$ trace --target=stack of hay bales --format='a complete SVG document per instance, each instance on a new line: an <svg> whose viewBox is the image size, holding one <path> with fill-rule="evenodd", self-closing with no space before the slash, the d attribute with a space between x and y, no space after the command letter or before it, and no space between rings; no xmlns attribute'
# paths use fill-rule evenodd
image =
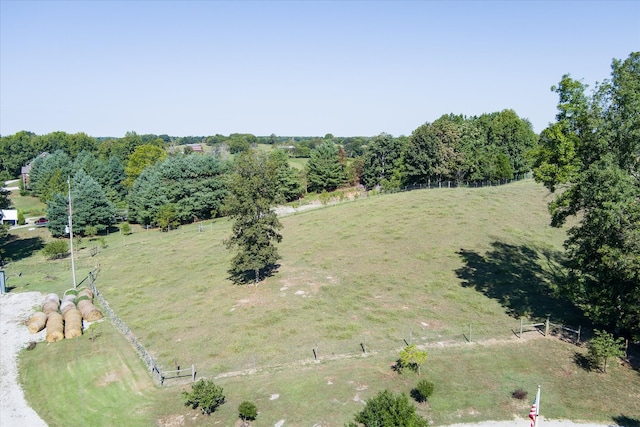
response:
<svg viewBox="0 0 640 427"><path fill-rule="evenodd" d="M93 322L99 320L103 318L103 314L94 306L92 302L93 298L93 294L90 289L85 288L78 292L77 302L77 306L82 315L83 319L89 322Z"/></svg>
<svg viewBox="0 0 640 427"><path fill-rule="evenodd" d="M46 326L46 338L47 342L51 343L59 341L64 338L63 319L62 315L57 312L52 312L48 314Z"/></svg>
<svg viewBox="0 0 640 427"><path fill-rule="evenodd" d="M35 312L31 317L28 324L28 328L30 333L34 334L40 332L45 327L47 319L47 315L43 312Z"/></svg>
<svg viewBox="0 0 640 427"><path fill-rule="evenodd" d="M63 296L62 301L60 307L60 311L64 317L66 312L71 309L76 309L75 300L78 293L74 290L67 290Z"/></svg>
<svg viewBox="0 0 640 427"><path fill-rule="evenodd" d="M51 313L58 312L60 305L60 300L57 294L53 293L49 293L45 298L44 302L42 306L42 312L46 314L47 316Z"/></svg>
<svg viewBox="0 0 640 427"><path fill-rule="evenodd" d="M34 313L29 321L28 328L31 333L37 333L46 327L46 338L47 342L56 342L65 338L74 338L82 335L83 329L83 319L92 322L102 319L103 315L92 303L93 298L93 294L90 289L83 289L79 292L74 289L70 289L65 292L61 303L57 294L53 293L47 294L42 305L42 311Z"/></svg>
<svg viewBox="0 0 640 427"><path fill-rule="evenodd" d="M64 321L64 338L68 339L78 337L82 335L82 316L79 310L74 307L67 310L62 314Z"/></svg>

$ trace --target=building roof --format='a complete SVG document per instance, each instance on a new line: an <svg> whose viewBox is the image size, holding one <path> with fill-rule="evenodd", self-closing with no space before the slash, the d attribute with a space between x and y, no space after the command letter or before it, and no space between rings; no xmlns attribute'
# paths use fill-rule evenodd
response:
<svg viewBox="0 0 640 427"><path fill-rule="evenodd" d="M17 221L18 219L18 211L14 209L2 209L4 210L0 210L0 219L3 221Z"/></svg>

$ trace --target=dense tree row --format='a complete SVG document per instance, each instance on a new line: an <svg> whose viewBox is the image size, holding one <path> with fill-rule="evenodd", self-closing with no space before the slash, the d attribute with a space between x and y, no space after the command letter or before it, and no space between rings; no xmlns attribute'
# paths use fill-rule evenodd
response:
<svg viewBox="0 0 640 427"><path fill-rule="evenodd" d="M569 229L565 246L567 253L569 276L564 288L568 295L594 320L622 332L628 337L640 338L640 52L635 52L623 61L613 60L611 79L597 85L592 95L586 95L586 85L566 75L553 89L559 97L557 121L542 132L535 167L535 178L546 185L551 191L561 190L550 206L553 225L560 226L570 217L577 216L577 224Z"/></svg>

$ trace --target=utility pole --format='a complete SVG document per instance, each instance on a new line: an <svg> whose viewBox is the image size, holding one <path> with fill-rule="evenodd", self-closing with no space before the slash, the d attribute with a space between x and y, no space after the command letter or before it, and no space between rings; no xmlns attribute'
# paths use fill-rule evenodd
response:
<svg viewBox="0 0 640 427"><path fill-rule="evenodd" d="M71 260L72 275L73 281L73 286L75 290L77 286L75 273L74 256L73 243L72 220L72 204L71 197L70 180L69 176L67 181L68 185L68 196L69 210L68 223L70 240Z"/></svg>

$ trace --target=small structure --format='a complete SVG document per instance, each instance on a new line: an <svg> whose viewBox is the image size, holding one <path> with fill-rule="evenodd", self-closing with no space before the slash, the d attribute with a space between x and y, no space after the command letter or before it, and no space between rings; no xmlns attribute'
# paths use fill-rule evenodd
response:
<svg viewBox="0 0 640 427"><path fill-rule="evenodd" d="M4 210L0 210L0 223L5 224L3 223L8 223L11 225L16 226L18 223L18 211L14 209L2 209Z"/></svg>
<svg viewBox="0 0 640 427"><path fill-rule="evenodd" d="M201 144L186 144L186 147L189 147L193 152L204 153L203 148Z"/></svg>

